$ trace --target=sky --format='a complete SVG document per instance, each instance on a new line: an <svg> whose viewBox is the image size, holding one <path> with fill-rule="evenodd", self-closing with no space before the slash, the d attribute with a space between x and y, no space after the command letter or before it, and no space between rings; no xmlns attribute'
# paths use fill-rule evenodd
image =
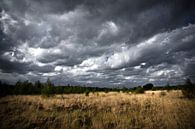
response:
<svg viewBox="0 0 195 129"><path fill-rule="evenodd" d="M131 87L148 83L152 83L156 85L177 84L182 84L187 77L194 81L195 81L195 0L0 0L0 79L10 83L14 83L19 80L28 80L33 82L39 80L43 82L49 77L56 85L64 85L68 84L77 85L85 85L103 87L123 87L121 86Z"/></svg>

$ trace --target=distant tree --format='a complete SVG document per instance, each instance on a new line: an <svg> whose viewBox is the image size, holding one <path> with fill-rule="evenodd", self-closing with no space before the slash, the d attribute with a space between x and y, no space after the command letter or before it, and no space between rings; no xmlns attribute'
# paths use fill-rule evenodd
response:
<svg viewBox="0 0 195 129"><path fill-rule="evenodd" d="M55 89L54 93L55 92L57 94L63 94L64 92L64 87L62 86L56 86Z"/></svg>
<svg viewBox="0 0 195 129"><path fill-rule="evenodd" d="M40 94L43 87L43 85L39 80L35 82L34 87L34 93L36 94Z"/></svg>
<svg viewBox="0 0 195 129"><path fill-rule="evenodd" d="M129 92L129 89L127 87L123 87L122 90L124 92Z"/></svg>
<svg viewBox="0 0 195 129"><path fill-rule="evenodd" d="M143 87L144 90L151 90L153 88L153 84L151 83L147 83L149 84L145 84Z"/></svg>
<svg viewBox="0 0 195 129"><path fill-rule="evenodd" d="M195 97L195 87L192 83L190 79L188 79L190 78L186 79L185 84L183 87L182 92L185 98L186 97L187 98L191 98Z"/></svg>
<svg viewBox="0 0 195 129"><path fill-rule="evenodd" d="M49 78L48 78L44 86L43 85L42 94L43 95L47 97L53 96L54 92L55 94L54 89L54 84L52 84L52 83Z"/></svg>
<svg viewBox="0 0 195 129"><path fill-rule="evenodd" d="M188 77L185 82L186 85L191 86L192 86L192 83L190 79Z"/></svg>
<svg viewBox="0 0 195 129"><path fill-rule="evenodd" d="M5 90L6 90L1 81L0 79L0 96L4 96L5 94Z"/></svg>
<svg viewBox="0 0 195 129"><path fill-rule="evenodd" d="M169 83L167 83L165 87L165 90L170 91L171 89L171 87Z"/></svg>
<svg viewBox="0 0 195 129"><path fill-rule="evenodd" d="M53 86L53 85L50 79L48 78L46 83L47 83L48 86Z"/></svg>
<svg viewBox="0 0 195 129"><path fill-rule="evenodd" d="M17 87L21 86L22 82L19 80L18 80L15 85L16 87L19 86Z"/></svg>
<svg viewBox="0 0 195 129"><path fill-rule="evenodd" d="M40 81L39 80L35 82L35 87L40 88L42 87L42 85Z"/></svg>
<svg viewBox="0 0 195 129"><path fill-rule="evenodd" d="M22 82L19 80L18 80L15 85L14 92L14 94L18 95L16 94L21 94L21 90Z"/></svg>

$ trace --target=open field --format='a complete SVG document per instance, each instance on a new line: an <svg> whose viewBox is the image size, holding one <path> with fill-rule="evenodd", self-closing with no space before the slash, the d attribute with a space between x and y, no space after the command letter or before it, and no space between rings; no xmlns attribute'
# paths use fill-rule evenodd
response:
<svg viewBox="0 0 195 129"><path fill-rule="evenodd" d="M144 94L137 94L113 92L106 93L100 92L90 93L88 97L84 94L78 94L56 95L50 98L45 98L39 95L35 96L7 96L0 99L0 128L3 129L43 129L90 129L195 129L195 100L193 99L189 100L182 97L181 91L148 91Z"/></svg>

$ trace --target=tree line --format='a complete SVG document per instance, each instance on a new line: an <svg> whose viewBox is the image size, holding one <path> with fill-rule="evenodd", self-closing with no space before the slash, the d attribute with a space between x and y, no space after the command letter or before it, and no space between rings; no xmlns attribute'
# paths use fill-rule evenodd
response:
<svg viewBox="0 0 195 129"><path fill-rule="evenodd" d="M2 83L0 80L0 96L11 95L39 95L41 94L45 96L51 96L55 94L61 94L80 93L84 93L88 96L89 92L107 92L111 91L120 92L118 91L125 92L144 93L144 91L149 90L182 90L182 92L186 97L191 98L194 96L195 90L195 85L192 83L190 79L187 79L184 85L181 85L171 86L168 84L165 86L158 87L160 86L158 86L154 87L153 84L149 83L143 86L139 86L131 88L121 87L123 88L105 88L95 87L77 86L73 86L69 85L65 86L56 86L51 82L49 77L45 83L40 82L39 80L34 83L31 82L27 80L22 82L23 81L19 81L14 84L16 85L11 85L6 83Z"/></svg>
<svg viewBox="0 0 195 129"><path fill-rule="evenodd" d="M47 96L49 96L53 94L62 94L79 93L96 92L101 91L105 92L112 91L119 91L119 89L115 88L103 88L95 87L77 86L72 86L68 84L69 85L63 86L56 86L49 80L51 79L46 79L48 80L44 83L40 82L39 80L34 83L31 82L27 80L22 82L23 81L18 81L14 84L16 85L11 85L6 83L2 83L0 80L0 96L11 95L37 95L41 94Z"/></svg>

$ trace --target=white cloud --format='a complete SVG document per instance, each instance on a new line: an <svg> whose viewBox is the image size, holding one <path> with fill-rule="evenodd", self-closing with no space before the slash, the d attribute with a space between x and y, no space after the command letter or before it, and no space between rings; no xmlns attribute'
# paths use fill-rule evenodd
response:
<svg viewBox="0 0 195 129"><path fill-rule="evenodd" d="M103 38L108 35L111 35L116 36L119 32L119 27L112 21L106 21L108 22L104 23L99 31L99 35L97 37L98 41L99 40Z"/></svg>
<svg viewBox="0 0 195 129"><path fill-rule="evenodd" d="M146 70L146 73L148 73L150 77L155 78L160 78L158 77L163 78L167 78L180 77L184 74L182 68L178 65L170 65L169 67L165 67L165 64L161 64L156 66L150 67Z"/></svg>
<svg viewBox="0 0 195 129"><path fill-rule="evenodd" d="M108 21L108 23L107 21L105 25L112 34L117 34L119 30L119 27L112 21Z"/></svg>
<svg viewBox="0 0 195 129"><path fill-rule="evenodd" d="M141 68L140 64L139 66L135 66L134 69L141 69Z"/></svg>
<svg viewBox="0 0 195 129"><path fill-rule="evenodd" d="M195 35L190 35L185 37L181 40L184 42L188 42L193 40L195 36Z"/></svg>
<svg viewBox="0 0 195 129"><path fill-rule="evenodd" d="M18 25L18 21L14 20L10 15L3 10L0 14L1 18L0 16L0 22L2 23L3 31L6 35L7 34L11 33L11 29L15 27L16 25L17 23Z"/></svg>
<svg viewBox="0 0 195 129"><path fill-rule="evenodd" d="M75 22L79 22L78 23L80 22L76 20L81 19L82 19L88 15L89 15L89 12L83 8L81 7L79 7L74 10L66 12L62 14L54 14L48 15L48 17L54 19L52 20L57 20L63 22L64 22L64 24L68 23L72 23L71 24Z"/></svg>
<svg viewBox="0 0 195 129"><path fill-rule="evenodd" d="M162 33L155 35L147 40L139 43L139 44L129 47L128 46L123 44L119 50L120 51L115 51L114 54L105 54L101 56L97 57L89 58L85 60L73 70L75 75L77 73L75 72L83 73L92 70L99 70L113 68L118 68L135 62L139 60L139 58L142 58L142 56L146 57L151 55L155 52L159 53L160 51L162 54L167 52L168 48L173 45L172 40L175 36L181 33L183 33L183 28L180 29L174 30L168 33ZM155 70L158 68L152 68L152 67L146 70L146 73L152 73L151 76L154 77L163 76L167 76L171 77L171 75L177 76L181 76L182 74L182 70L178 67L180 66L171 66L171 68L169 69L165 69L157 71ZM146 61L139 64L141 65L134 66L134 69L141 69L141 67L146 65ZM190 26L185 29L191 29L191 26ZM159 56L161 55L157 55L155 56ZM160 65L157 67L161 67Z"/></svg>
<svg viewBox="0 0 195 129"><path fill-rule="evenodd" d="M55 72L52 72L48 73L43 73L42 76L45 76L50 77L58 75L59 74Z"/></svg>

